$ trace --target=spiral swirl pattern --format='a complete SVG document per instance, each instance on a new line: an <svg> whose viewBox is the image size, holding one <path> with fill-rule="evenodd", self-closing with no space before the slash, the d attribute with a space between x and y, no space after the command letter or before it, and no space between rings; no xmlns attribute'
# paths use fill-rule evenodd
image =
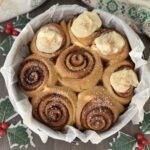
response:
<svg viewBox="0 0 150 150"><path fill-rule="evenodd" d="M97 54L89 49L76 46L71 46L60 54L57 60L56 64L56 68L60 76L60 81L62 84L71 88L75 91L79 92L92 86L96 85L97 83L100 79L102 74L103 68L101 61ZM92 78L92 82L91 80Z"/></svg>
<svg viewBox="0 0 150 150"><path fill-rule="evenodd" d="M112 123L113 125L114 115L111 109L108 107L100 105L97 101L91 101L87 103L84 107L82 111L81 118L81 123L83 127L87 129L91 129L97 131L102 131L106 130L111 127Z"/></svg>
<svg viewBox="0 0 150 150"><path fill-rule="evenodd" d="M67 124L73 124L73 123L75 119L75 107L76 97L75 93L71 91L67 88L56 86L51 86L44 91L38 96L32 99L33 113L33 114L36 118L40 120L50 127L54 129L61 129Z"/></svg>
<svg viewBox="0 0 150 150"><path fill-rule="evenodd" d="M73 75L72 73L71 77L78 78L82 78L88 75L93 69L95 63L95 59L92 54L87 51L84 49L76 49L71 51L69 51L71 52L67 54L64 60L65 60L65 65L64 63L66 70L67 68L67 71L71 73L73 72Z"/></svg>
<svg viewBox="0 0 150 150"><path fill-rule="evenodd" d="M78 97L77 110L78 110L76 113L76 124L78 128L82 130L89 129L96 131L104 131L110 128L115 122L118 118L121 112L122 113L124 109L124 108L120 103L116 102L114 98L110 96L110 95L106 89L104 87L100 86L95 86L95 87L85 90L80 93Z"/></svg>
<svg viewBox="0 0 150 150"><path fill-rule="evenodd" d="M44 79L45 76L48 76L49 73L45 64L41 62L38 61L38 60L32 59L34 60L29 60L25 61L20 72L20 76L21 76L20 80L20 84L23 89L28 91L29 90L34 90L39 87L42 83Z"/></svg>
<svg viewBox="0 0 150 150"><path fill-rule="evenodd" d="M54 93L56 94L51 94L46 96L42 98L42 100L39 105L38 107L38 111L40 116L43 121L51 127L56 128L61 128L65 125L66 125L69 119L69 113L67 108L63 102L61 101L66 101L70 107L70 108L72 107L70 103L68 102L67 98L61 95Z"/></svg>
<svg viewBox="0 0 150 150"><path fill-rule="evenodd" d="M32 56L27 57L22 64L20 69L19 76L19 84L22 89L28 94L26 95L32 96L38 92L38 90L42 90L42 87L43 89L45 85L54 85L56 83L57 79L53 64L47 59L34 55L30 55Z"/></svg>

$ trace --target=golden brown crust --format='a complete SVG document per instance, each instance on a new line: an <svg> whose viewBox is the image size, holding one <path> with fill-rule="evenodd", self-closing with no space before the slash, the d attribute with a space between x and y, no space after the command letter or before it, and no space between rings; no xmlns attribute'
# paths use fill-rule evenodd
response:
<svg viewBox="0 0 150 150"><path fill-rule="evenodd" d="M73 22L75 18L74 18L68 22L68 30L70 37L72 45L73 44L77 45L81 47L85 47L90 46L95 38L100 34L100 30L95 31L93 34L85 38L79 38L74 35L71 30L71 28L72 22Z"/></svg>
<svg viewBox="0 0 150 150"><path fill-rule="evenodd" d="M113 29L101 27L86 38L79 38L74 35L71 30L72 23L76 19L76 15L72 20L71 18L67 24L64 20L58 23L50 23L44 26L53 27L60 34L56 34L60 49L52 53L46 53L38 50L36 44L37 36L40 30L36 32L32 40L30 47L33 54L25 59L20 68L19 77L19 84L23 91L30 97L33 110L33 116L37 119L51 128L57 130L63 129L65 125L76 125L77 129L83 130L90 129L96 131L104 131L109 129L117 120L119 116L124 110L124 105L128 104L133 96L134 88L131 86L125 93L119 93L114 90L110 83L110 77L113 72L124 69L133 69L133 66L131 62L124 60L128 57L129 51L129 47L127 39L123 36L125 41L125 45L122 50L117 53L109 55L104 55L96 46L94 40L101 35L113 31L120 33ZM39 47L50 47L43 42ZM49 48L45 48L45 52L49 50ZM98 86L100 82L103 86ZM62 37L64 38L61 46ZM57 47L54 45L55 48L51 48L54 50ZM103 71L103 63L104 64L104 74ZM101 79L104 83L102 84ZM105 68L106 64L107 68Z"/></svg>
<svg viewBox="0 0 150 150"><path fill-rule="evenodd" d="M56 64L56 69L59 75L59 80L62 85L69 87L73 90L77 92L79 92L85 89L86 89L90 88L96 85L101 78L103 71L103 67L100 59L97 54L98 53L93 52L89 49L87 48L83 48L76 46L73 45L61 53L58 58Z"/></svg>
<svg viewBox="0 0 150 150"><path fill-rule="evenodd" d="M97 51L101 58L105 61L110 63L110 64L119 62L124 60L128 57L129 53L129 47L127 39L122 35L118 32L123 38L125 40L125 44L123 48L117 53L112 54L108 55L104 55L104 54L100 52L102 51L98 49L95 44L93 40L93 43L91 47L92 50ZM102 30L104 31L100 33L99 36L106 33L114 31L111 29L107 28L104 29L106 30ZM114 30L116 33L117 31Z"/></svg>
<svg viewBox="0 0 150 150"><path fill-rule="evenodd" d="M69 34L66 22L63 20L60 22L60 25L62 28L66 36L66 43L65 48L67 48L70 44L71 43Z"/></svg>
<svg viewBox="0 0 150 150"><path fill-rule="evenodd" d="M55 85L57 81L57 76L56 72L54 68L54 66L50 60L34 54L29 56L23 61L23 62L20 67L19 76L19 84L21 88L27 95L31 97L34 96L46 86Z"/></svg>
<svg viewBox="0 0 150 150"><path fill-rule="evenodd" d="M133 64L131 62L127 61L123 61L123 62L113 64L107 67L104 71L104 73L102 79L103 83L105 87L109 92L116 100L122 104L124 104L124 105L129 103L131 101L133 94L133 92L134 88L132 87L127 91L124 93L117 93L113 88L110 83L110 77L112 73L116 71L121 69L125 68L129 69L127 68L133 69Z"/></svg>
<svg viewBox="0 0 150 150"><path fill-rule="evenodd" d="M110 95L105 88L100 86L95 86L97 87L91 88L82 92L78 95L77 109L76 114L76 124L78 128L82 130L85 129L91 129L97 131L103 131L109 129L116 121L121 113L123 112L124 108L120 103L119 103L112 97Z"/></svg>
<svg viewBox="0 0 150 150"><path fill-rule="evenodd" d="M60 130L61 128L62 130L65 125L73 125L75 122L75 111L77 100L76 94L68 88L64 87L56 86L46 87L42 92L32 99L31 104L32 102L33 111L33 115L39 120L43 122L50 127L54 129Z"/></svg>
<svg viewBox="0 0 150 150"><path fill-rule="evenodd" d="M62 37L63 37L63 41L61 46L60 49L55 52L51 53L46 53L39 51L36 45L36 39L38 34L40 30L37 31L33 38L30 46L31 50L31 52L39 55L43 57L50 58L54 58L58 56L64 49L70 45L70 39L69 35L67 31L67 26L65 21L63 19L60 23L60 25L55 23L50 23L44 26L52 27L56 29L54 30L57 30L58 34L59 32Z"/></svg>

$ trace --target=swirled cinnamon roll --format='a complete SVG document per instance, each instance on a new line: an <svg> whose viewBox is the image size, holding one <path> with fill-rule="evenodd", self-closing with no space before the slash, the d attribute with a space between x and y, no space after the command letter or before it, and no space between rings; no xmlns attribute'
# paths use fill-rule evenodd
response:
<svg viewBox="0 0 150 150"><path fill-rule="evenodd" d="M37 92L41 91L45 86L55 85L55 84L57 81L57 75L55 71L54 66L49 59L38 56L34 54L32 55L31 55L24 60L20 67L19 76L19 84L21 88L27 95L32 97L33 96L37 94Z"/></svg>
<svg viewBox="0 0 150 150"><path fill-rule="evenodd" d="M59 80L62 85L69 87L73 90L77 92L79 92L85 89L90 88L96 85L101 78L103 71L103 67L100 59L96 52L94 52L87 48L83 48L76 46L71 46L60 54L57 60L56 65L56 69L59 75Z"/></svg>
<svg viewBox="0 0 150 150"><path fill-rule="evenodd" d="M78 16L73 18L73 19L69 21L68 26L68 30L70 35L71 41L74 44L83 47L91 45L93 41L99 34L99 30L102 24L102 22L100 18L95 12L90 12L86 11L84 12Z"/></svg>
<svg viewBox="0 0 150 150"><path fill-rule="evenodd" d="M93 41L93 45L90 47L94 50L97 51L102 59L106 61L118 62L124 60L128 57L129 49L128 43L126 39L119 33L113 30L109 29L105 29L97 38Z"/></svg>
<svg viewBox="0 0 150 150"><path fill-rule="evenodd" d="M68 88L64 87L56 86L52 86L48 88L47 88L43 91L37 96L33 98L31 102L32 104L33 110L33 114L36 118L44 123L50 127L54 129L60 130L61 128L62 130L65 125L73 125L75 122L75 110L77 99L76 94Z"/></svg>
<svg viewBox="0 0 150 150"><path fill-rule="evenodd" d="M102 78L104 85L111 95L122 104L128 104L131 100L134 93L134 88L138 86L138 79L136 74L134 70L133 69L133 65L128 61L124 61L122 62L113 64L109 66L104 70L103 79Z"/></svg>
<svg viewBox="0 0 150 150"><path fill-rule="evenodd" d="M69 34L68 34L66 22L64 20L60 22L60 25L55 23L50 23L40 28L34 36L31 43L31 52L47 58L54 58L58 56L64 49L70 45L70 41Z"/></svg>
<svg viewBox="0 0 150 150"><path fill-rule="evenodd" d="M115 123L119 116L123 111L124 109L123 105L122 105L118 102L112 97L110 95L105 88L100 86L95 86L97 87L91 88L82 92L78 95L77 109L76 114L76 124L78 128L82 130L87 129L89 129L97 131L104 131L108 129Z"/></svg>

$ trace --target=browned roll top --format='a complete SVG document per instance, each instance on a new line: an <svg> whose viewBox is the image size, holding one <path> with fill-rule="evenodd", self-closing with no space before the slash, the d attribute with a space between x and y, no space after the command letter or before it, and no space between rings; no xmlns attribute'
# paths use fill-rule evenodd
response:
<svg viewBox="0 0 150 150"><path fill-rule="evenodd" d="M85 89L87 89L96 85L101 78L102 76L103 70L103 66L101 60L97 54L97 53L92 51L88 48L84 48L73 45L61 53L58 58L56 62L56 69L59 75L59 80L61 84L70 88L74 91L79 92L80 92Z"/></svg>
<svg viewBox="0 0 150 150"><path fill-rule="evenodd" d="M68 72L69 73L70 71L70 76L74 78L82 78L88 75L93 69L95 63L95 59L91 53L90 54L87 50L80 48L79 50L79 47L75 47L77 48L71 50L70 52L69 50L67 54L63 56L64 58L63 57L64 62L64 66ZM72 73L73 71L73 75Z"/></svg>
<svg viewBox="0 0 150 150"><path fill-rule="evenodd" d="M78 96L77 110L76 113L76 124L78 128L82 130L89 129L96 131L100 131L98 132L104 131L108 129L115 123L119 116L123 111L124 110L123 106L114 99L108 92L104 87L100 86L95 86L95 87L82 91Z"/></svg>
<svg viewBox="0 0 150 150"><path fill-rule="evenodd" d="M64 101L68 101L66 97L55 93L56 94L51 94L47 95L44 97L42 97L42 99L38 106L38 112L40 116L41 119L49 126L53 128L63 128L67 123L69 119L69 114L68 110L64 104L63 105L62 100Z"/></svg>
<svg viewBox="0 0 150 150"><path fill-rule="evenodd" d="M91 100L93 101L89 101L83 108L81 115L81 123L83 127L87 129L91 129L97 131L102 131L106 130L111 127L111 124L112 126L114 120L114 116L112 110L109 108L100 104L97 100Z"/></svg>
<svg viewBox="0 0 150 150"><path fill-rule="evenodd" d="M69 125L73 125L75 121L75 109L77 98L75 93L68 88L64 87L56 86L51 86L44 89L44 90L33 98L31 102L33 107L33 115L39 120L44 123L48 126L54 129L61 130L59 129L63 129L64 126L68 124Z"/></svg>
<svg viewBox="0 0 150 150"><path fill-rule="evenodd" d="M22 88L27 91L34 90L38 88L42 83L44 79L44 77L49 75L48 69L47 69L46 65L42 62L35 59L29 59L31 60L27 60L24 62L23 63L21 67L22 67L20 71L19 78L20 80L19 81L21 88Z"/></svg>
<svg viewBox="0 0 150 150"><path fill-rule="evenodd" d="M55 71L54 65L53 64L49 59L41 57L37 55L33 54L33 55L28 56L22 63L20 67L19 74L19 84L21 88L28 96L32 97L36 96L38 92L40 92L47 86L55 85L57 81L57 75Z"/></svg>

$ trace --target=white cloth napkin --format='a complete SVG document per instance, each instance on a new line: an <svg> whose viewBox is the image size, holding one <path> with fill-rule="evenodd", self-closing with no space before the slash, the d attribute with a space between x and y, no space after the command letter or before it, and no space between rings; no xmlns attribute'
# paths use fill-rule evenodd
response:
<svg viewBox="0 0 150 150"><path fill-rule="evenodd" d="M47 0L0 0L0 22L2 22L10 19L21 14L26 13L34 9L39 6L44 2Z"/></svg>

